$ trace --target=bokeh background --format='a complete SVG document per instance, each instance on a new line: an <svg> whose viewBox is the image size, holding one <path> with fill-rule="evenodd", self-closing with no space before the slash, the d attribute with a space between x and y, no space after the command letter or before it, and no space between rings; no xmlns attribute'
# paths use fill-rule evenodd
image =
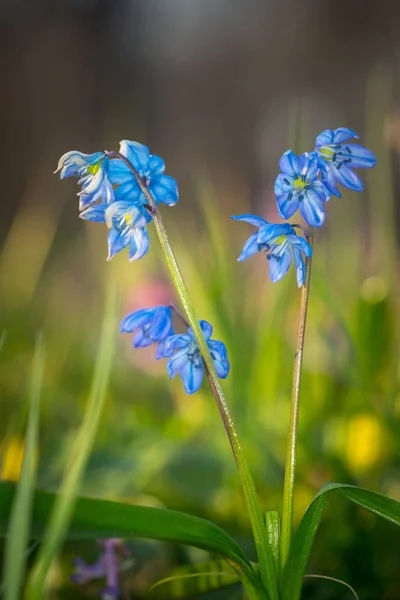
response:
<svg viewBox="0 0 400 600"><path fill-rule="evenodd" d="M252 211L274 221L277 217L273 188L279 157L289 146L299 152L313 149L315 136L323 129L344 126L354 129L379 158L375 169L361 174L367 186L363 194L347 193L328 202L326 225L317 233L302 388L296 504L297 522L315 492L328 480L365 486L400 499L399 226L400 74L400 4L394 0L125 0L2 0L0 7L2 216L0 222L0 331L4 332L0 357L1 437L1 477L18 479L27 406L27 386L36 331L43 329L46 341L46 368L42 404L38 475L41 488L56 490L87 400L107 288L118 281L121 299L120 316L133 309L176 300L154 232L149 256L130 266L122 253L107 264L106 227L78 220L76 181L60 182L53 173L60 155L73 148L86 152L117 148L121 138L141 141L166 160L168 173L178 179L181 198L176 208L162 208L170 237L200 317L212 321L216 338L226 342L233 370L224 385L265 509L280 509L293 356L299 295L293 271L280 285L270 284L263 255L241 265L235 261L252 228L231 221L229 215ZM129 338L118 337L107 403L82 492L88 495L175 508L217 521L251 551L251 536L232 456L214 403L206 387L192 397L185 396L179 380L169 382L164 365L154 361L154 350L132 350ZM330 500L308 570L350 582L363 600L400 600L400 532L341 498ZM124 572L124 599L142 598L149 584L166 575L172 567L206 560L204 552L137 540L129 543L134 559ZM79 545L67 544L51 575L51 599L96 598L102 582L79 588L69 583L74 554L93 560L99 551L95 541ZM333 600L352 598L350 592L333 582L311 579L305 584L304 599ZM239 587L208 595L209 600L241 598Z"/></svg>

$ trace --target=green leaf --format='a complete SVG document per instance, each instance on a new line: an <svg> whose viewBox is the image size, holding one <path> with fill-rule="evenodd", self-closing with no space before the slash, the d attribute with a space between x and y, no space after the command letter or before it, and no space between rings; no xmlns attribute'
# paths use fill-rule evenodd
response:
<svg viewBox="0 0 400 600"><path fill-rule="evenodd" d="M191 545L221 556L238 572L246 575L249 579L256 580L256 576L249 561L240 546L223 530L212 522L180 512L164 509L132 505L104 500L81 497L77 499L70 523L67 539L84 539L118 537L127 539L132 538L147 538ZM40 538L45 530L48 515L59 498L55 493L36 491L33 506L33 535ZM0 536L5 534L15 491L15 484L8 482L0 482Z"/></svg>
<svg viewBox="0 0 400 600"><path fill-rule="evenodd" d="M151 588L149 596L153 600L165 600L166 597L172 600L179 600L189 598L213 591L225 588L240 582L240 578L234 569L221 560L215 560L195 565L190 565L177 568L172 571L170 576L159 581Z"/></svg>
<svg viewBox="0 0 400 600"><path fill-rule="evenodd" d="M322 517L329 493L333 492L345 497L351 501L397 525L400 525L400 502L375 492L344 484L331 483L321 488L307 509L294 536L286 566L284 571L282 591L282 600L299 600L304 576L309 557L316 533Z"/></svg>
<svg viewBox="0 0 400 600"><path fill-rule="evenodd" d="M42 336L38 335L35 348L30 389L30 405L23 461L20 478L17 485L12 505L10 509L10 516L7 529L7 540L5 548L4 569L4 600L20 600L22 582L26 566L26 550L29 537L29 532L35 481L35 455L37 450L39 419L39 400L43 377L44 359L43 341Z"/></svg>

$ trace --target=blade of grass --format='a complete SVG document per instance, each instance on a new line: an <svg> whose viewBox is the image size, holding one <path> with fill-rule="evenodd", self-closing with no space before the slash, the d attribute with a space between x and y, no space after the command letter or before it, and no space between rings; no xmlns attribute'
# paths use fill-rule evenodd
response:
<svg viewBox="0 0 400 600"><path fill-rule="evenodd" d="M44 362L44 351L42 334L38 334L35 347L30 388L30 408L27 429L25 447L20 479L17 485L15 497L12 507L9 523L5 551L3 575L4 585L4 600L19 600L21 587L26 566L27 548L29 533L35 482L35 456L38 440L39 414L39 401L43 378Z"/></svg>
<svg viewBox="0 0 400 600"><path fill-rule="evenodd" d="M103 321L100 341L90 395L83 422L78 432L74 446L72 450L70 460L66 466L65 473L60 489L60 493L54 505L50 515L47 529L39 555L29 578L25 596L25 600L43 600L47 574L52 562L59 552L68 529L74 508L76 499L80 490L89 456L92 450L106 394L109 378L113 353L116 324L115 318L116 310L116 295L115 288L109 290L106 311Z"/></svg>

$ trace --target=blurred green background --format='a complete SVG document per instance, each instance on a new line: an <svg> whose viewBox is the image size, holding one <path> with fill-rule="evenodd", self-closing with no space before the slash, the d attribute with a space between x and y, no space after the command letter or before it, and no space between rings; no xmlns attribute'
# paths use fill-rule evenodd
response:
<svg viewBox="0 0 400 600"><path fill-rule="evenodd" d="M313 149L315 136L324 128L349 127L360 133L362 143L377 153L378 165L361 175L367 186L363 194L346 192L328 203L326 225L317 232L302 384L296 498L297 522L315 492L327 481L340 481L374 489L400 500L399 228L400 212L398 204L400 129L399 89L400 7L396 2L261 0L33 1L11 0L0 5L1 46L2 216L0 224L0 332L4 332L0 354L1 444L1 478L18 479L27 409L27 388L36 331L43 329L46 341L45 384L42 397L38 485L56 491L88 397L107 287L118 282L121 317L134 308L176 301L153 230L149 255L131 266L123 253L107 264L106 227L78 220L76 181L60 182L52 173L61 154L73 148L86 152L117 148L120 138L142 141L167 161L167 173L177 179L182 197L176 207L162 209L173 246L200 317L213 322L215 337L227 343L232 372L224 385L265 510L280 509L299 294L293 271L279 286L270 283L263 255L241 265L235 261L252 228L231 221L229 215L253 211L271 220L278 219L273 192L279 157L289 147L300 152ZM179 379L169 382L163 363L154 361L154 349L132 350L130 337L117 334L117 347L107 402L82 491L86 495L178 509L217 521L251 551L250 530L232 456L215 406L206 385L194 397L185 396ZM330 500L308 571L340 578L351 584L363 600L400 600L400 531L340 498ZM123 599L141 599L149 585L177 566L208 559L202 551L140 541L129 542L135 560L123 574ZM51 599L96 598L101 581L79 588L69 583L73 555L93 561L99 553L95 541L79 545L67 544L51 575ZM305 584L304 599L332 600L352 598L349 591L332 582L312 579ZM207 595L210 600L241 598L239 587Z"/></svg>

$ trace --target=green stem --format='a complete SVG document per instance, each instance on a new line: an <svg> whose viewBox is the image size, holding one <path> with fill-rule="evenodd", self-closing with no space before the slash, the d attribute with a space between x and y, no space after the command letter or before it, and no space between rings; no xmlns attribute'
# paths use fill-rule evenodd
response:
<svg viewBox="0 0 400 600"><path fill-rule="evenodd" d="M281 559L282 573L289 553L292 535L293 523L294 491L296 460L296 446L299 412L300 386L307 313L311 272L312 259L308 258L306 268L306 280L302 289L299 318L297 340L293 372L289 434L287 447L283 499L282 528L281 543ZM311 227L308 232L308 243L313 247L313 233Z"/></svg>
<svg viewBox="0 0 400 600"><path fill-rule="evenodd" d="M144 181L131 163L122 154L115 152L105 152L109 158L118 158L124 161L131 170L135 177L148 204L148 209L153 218L154 223L170 273L188 321L198 344L202 356L205 363L208 377L213 394L232 448L247 506L252 527L260 568L261 577L265 587L269 593L270 600L278 600L278 584L274 566L273 555L269 544L253 478L248 467L240 441L206 341L202 331L185 283L168 238L160 212Z"/></svg>

